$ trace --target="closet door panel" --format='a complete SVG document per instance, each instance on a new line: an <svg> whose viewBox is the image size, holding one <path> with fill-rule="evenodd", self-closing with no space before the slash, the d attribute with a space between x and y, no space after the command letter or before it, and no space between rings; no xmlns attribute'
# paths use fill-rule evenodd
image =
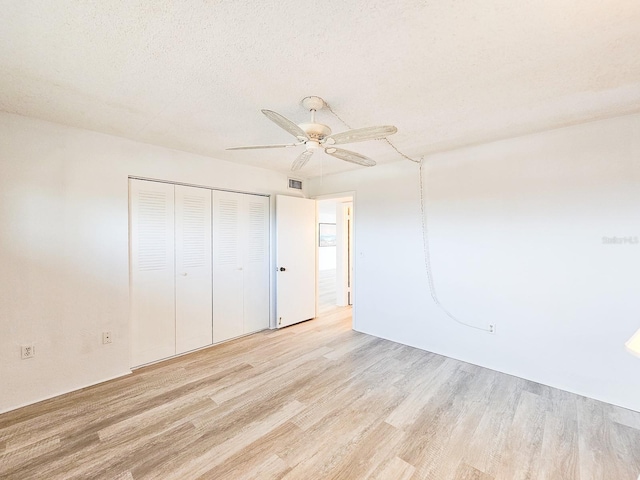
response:
<svg viewBox="0 0 640 480"><path fill-rule="evenodd" d="M213 341L218 342L239 336L244 333L243 322L243 290L242 249L241 243L242 233L241 223L242 201L242 195L229 192L213 191L214 207L213 221L214 243L213 248L214 254L213 269L214 273L213 288L214 304L213 325Z"/></svg>
<svg viewBox="0 0 640 480"><path fill-rule="evenodd" d="M244 332L249 333L269 328L269 198L255 195L243 195L244 199L243 246L244 300Z"/></svg>
<svg viewBox="0 0 640 480"><path fill-rule="evenodd" d="M176 353L178 354L212 344L212 238L211 189L175 185L175 211L176 233L175 244L176 274L175 281L176 313L175 317L176 345Z"/></svg>
<svg viewBox="0 0 640 480"><path fill-rule="evenodd" d="M175 280L174 257L174 185L131 179L130 184L130 281L132 336L132 345L131 366L137 366L175 355L175 305L174 286Z"/></svg>

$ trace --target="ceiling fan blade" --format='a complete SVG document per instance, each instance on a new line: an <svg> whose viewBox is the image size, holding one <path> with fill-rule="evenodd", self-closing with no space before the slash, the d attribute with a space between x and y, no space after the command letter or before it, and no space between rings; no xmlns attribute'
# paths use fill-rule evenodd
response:
<svg viewBox="0 0 640 480"><path fill-rule="evenodd" d="M308 140L309 138L305 132L297 125L283 116L273 111L264 109L263 108L262 113L268 118L282 128L300 140Z"/></svg>
<svg viewBox="0 0 640 480"><path fill-rule="evenodd" d="M329 147L324 150L327 154L345 161L365 166L375 166L376 162L373 160L360 154L347 150Z"/></svg>
<svg viewBox="0 0 640 480"><path fill-rule="evenodd" d="M335 134L326 138L324 143L328 145L333 145L351 143L382 138L397 132L397 128L395 126L387 125L386 126L364 127L366 128L355 129Z"/></svg>
<svg viewBox="0 0 640 480"><path fill-rule="evenodd" d="M225 148L228 150L237 150L258 149L281 148L300 146L305 142L301 142L299 143L284 144L264 145L242 146Z"/></svg>
<svg viewBox="0 0 640 480"><path fill-rule="evenodd" d="M293 163L291 169L291 171L296 171L302 168L309 160L313 154L315 152L312 150L306 150L300 154Z"/></svg>

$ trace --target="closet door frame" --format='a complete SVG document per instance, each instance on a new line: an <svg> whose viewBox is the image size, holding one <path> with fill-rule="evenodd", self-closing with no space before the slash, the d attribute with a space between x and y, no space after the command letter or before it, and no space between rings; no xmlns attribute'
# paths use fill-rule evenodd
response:
<svg viewBox="0 0 640 480"><path fill-rule="evenodd" d="M175 187L180 186L207 189L211 192L211 211L213 215L213 199L216 192L225 192L239 194L243 196L266 198L267 209L266 228L266 247L267 257L266 261L265 284L266 295L268 299L265 309L264 329L273 328L274 306L272 295L272 287L274 280L273 271L273 237L272 224L274 216L273 203L274 196L270 194L265 194L213 187L205 185L185 183L146 177L134 176L128 176L129 188L129 242L130 256L129 260L130 276L130 306L133 307L132 294L133 288L131 238L132 230L131 207L131 181L141 181L158 183L174 187L174 209L175 207ZM173 354L142 363L134 361L136 356L133 350L134 346L132 337L131 362L132 368L178 356L182 353L174 350ZM214 265L215 247L215 228L212 222L212 253L211 258L212 284L212 301L215 296L215 284ZM178 271L174 257L173 273L174 281L174 326L175 324L175 296ZM243 332L239 336L255 333L260 330L247 330L243 322ZM212 343L195 349L205 348L220 341L215 338L215 330L212 334ZM130 324L130 328L133 336L134 327L132 314ZM212 316L212 324L215 329L215 309ZM175 211L174 213L174 232L175 230ZM174 252L175 250L175 236L174 238ZM242 310L246 310L243 303ZM174 332L174 346L176 341ZM212 309L216 308L212 304Z"/></svg>

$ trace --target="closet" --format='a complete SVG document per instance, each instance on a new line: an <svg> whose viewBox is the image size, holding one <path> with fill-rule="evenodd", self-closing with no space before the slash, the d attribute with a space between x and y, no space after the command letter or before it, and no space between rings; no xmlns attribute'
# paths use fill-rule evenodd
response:
<svg viewBox="0 0 640 480"><path fill-rule="evenodd" d="M132 366L139 366L269 327L269 201L268 197L130 178L130 292L132 336Z"/></svg>

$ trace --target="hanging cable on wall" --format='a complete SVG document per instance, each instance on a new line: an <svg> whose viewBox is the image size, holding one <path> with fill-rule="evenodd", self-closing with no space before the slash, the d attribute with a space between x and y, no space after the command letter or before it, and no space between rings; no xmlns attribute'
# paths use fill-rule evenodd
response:
<svg viewBox="0 0 640 480"><path fill-rule="evenodd" d="M443 312L448 318L461 325L471 328L492 333L494 332L494 325L490 324L486 327L479 326L467 323L457 318L442 305L437 295L434 284L431 264L429 234L428 231L428 221L426 205L426 191L423 178L423 169L425 161L424 158L417 160L410 157L399 150L387 137L381 139L386 141L399 155L412 162L419 164L419 182L421 219L423 242L423 248L424 264L427 277L429 291L433 301ZM326 104L326 108L342 123L349 129L353 128L348 124L333 110L329 104Z"/></svg>
<svg viewBox="0 0 640 480"><path fill-rule="evenodd" d="M426 193L424 185L423 173L423 169L425 161L421 159L419 169L419 180L421 215L423 239L424 258L424 262L427 275L428 285L431 296L435 304L452 320L464 326L492 333L494 332L494 327L491 323L488 327L483 327L467 323L460 320L447 310L441 303L437 295L434 284L431 265L430 248L428 229L428 219L426 205Z"/></svg>

